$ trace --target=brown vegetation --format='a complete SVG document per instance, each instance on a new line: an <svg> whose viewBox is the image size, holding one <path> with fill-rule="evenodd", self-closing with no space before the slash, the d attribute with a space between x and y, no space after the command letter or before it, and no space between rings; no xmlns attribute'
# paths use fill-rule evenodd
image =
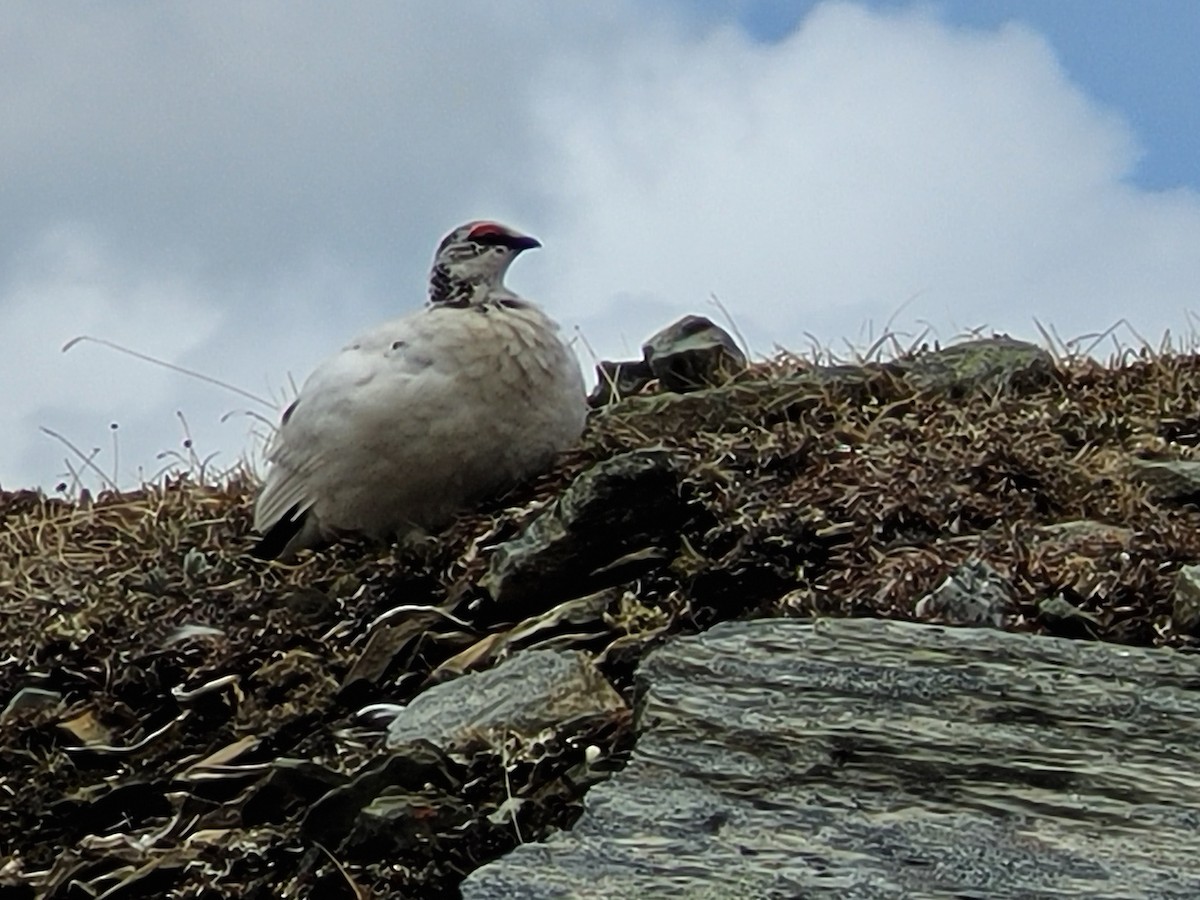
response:
<svg viewBox="0 0 1200 900"><path fill-rule="evenodd" d="M633 665L645 649L669 634L744 615L916 617L917 603L968 558L982 558L1012 585L1018 606L1008 628L1175 648L1195 643L1171 618L1179 566L1200 561L1200 515L1185 496L1158 503L1129 470L1134 458L1190 459L1200 435L1200 358L1145 353L1112 365L1076 359L1029 383L959 390L925 386L894 366L819 371L787 357L752 369L723 387L684 395L647 392L594 413L584 444L550 474L457 523L438 539L397 550L343 543L289 565L261 565L246 555L253 483L244 476L204 485L181 474L135 491L75 503L22 491L0 495L0 706L11 703L0 723L0 890L57 897L94 896L72 880L106 896L306 896L318 882L328 890L451 890L457 876L517 841L502 819L452 847L436 834L420 838L426 858L335 860L300 837L303 806L245 815L278 759L307 760L335 773L349 773L380 754L378 735L358 726L353 715L365 702L406 700L430 683L508 652L556 638L591 650L628 697ZM647 447L667 451L686 515L616 583L590 586L592 617L531 620L581 598L550 593L543 608L504 609L479 586L496 546L512 538L589 465ZM534 761L518 745L463 764L476 820L487 820L510 792L529 798L524 840L571 823L579 797L562 778L568 762ZM391 642L370 677L358 677L375 620L399 605L438 608ZM615 726L591 739L617 756L631 736Z"/></svg>

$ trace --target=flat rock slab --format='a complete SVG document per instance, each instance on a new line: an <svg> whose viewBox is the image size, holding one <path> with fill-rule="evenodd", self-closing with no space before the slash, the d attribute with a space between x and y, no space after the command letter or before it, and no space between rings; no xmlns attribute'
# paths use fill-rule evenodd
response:
<svg viewBox="0 0 1200 900"><path fill-rule="evenodd" d="M627 768L588 794L585 813L574 829L539 845L526 845L474 873L461 887L466 900L506 898L791 897L1106 897L1200 897L1200 656L1087 642L872 620L802 621L763 620L719 625L701 636L674 641L647 659L639 673L647 687L636 750Z"/></svg>
<svg viewBox="0 0 1200 900"><path fill-rule="evenodd" d="M520 653L486 672L470 673L425 691L399 712L388 727L386 742L391 749L419 740L428 741L444 750L463 749L480 744L499 744L512 731L529 737L545 729L568 728L583 719L598 718L625 709L625 703L584 652L540 649Z"/></svg>

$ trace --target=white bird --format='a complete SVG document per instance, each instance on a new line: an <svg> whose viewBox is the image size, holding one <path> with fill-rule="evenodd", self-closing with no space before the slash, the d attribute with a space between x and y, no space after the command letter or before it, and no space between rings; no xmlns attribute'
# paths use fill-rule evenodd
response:
<svg viewBox="0 0 1200 900"><path fill-rule="evenodd" d="M544 470L582 434L587 408L579 362L558 334L558 326L537 307L506 288L503 279L512 261L524 250L541 246L535 239L493 222L475 221L456 228L439 244L431 274L428 305L417 313L385 323L365 333L316 368L282 418L267 455L270 466L254 512L254 528L263 535L251 554L266 559L285 557L350 531L381 541L441 527L469 505Z"/></svg>

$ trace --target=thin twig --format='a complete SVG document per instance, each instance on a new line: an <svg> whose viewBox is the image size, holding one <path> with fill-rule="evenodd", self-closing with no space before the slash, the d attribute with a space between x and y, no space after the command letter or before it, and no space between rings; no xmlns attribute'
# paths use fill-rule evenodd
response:
<svg viewBox="0 0 1200 900"><path fill-rule="evenodd" d="M112 469L112 480L114 484L119 480L119 452L118 429L118 423L114 422L110 426L112 441L113 458Z"/></svg>
<svg viewBox="0 0 1200 900"><path fill-rule="evenodd" d="M176 372L187 375L228 390L271 409L276 409L275 404L241 388L219 379L154 357L101 338L84 335L73 338L63 346L62 352L67 352L79 343L86 342L97 343L122 353Z"/></svg>
<svg viewBox="0 0 1200 900"><path fill-rule="evenodd" d="M103 484L115 491L119 491L117 483L99 468L93 459L95 452L91 455L86 454L77 447L74 443L58 432L44 426L39 426L40 430L44 433L59 441L77 456L85 466L95 472L100 478Z"/></svg>
<svg viewBox="0 0 1200 900"><path fill-rule="evenodd" d="M335 855L320 842L314 842L317 847L326 854L326 855L346 881L352 892L357 900L369 900L371 893L369 889L357 883L350 874L348 870L342 862L334 856Z"/></svg>
<svg viewBox="0 0 1200 900"><path fill-rule="evenodd" d="M753 358L751 347L730 312L715 293L710 293L710 302L720 311L733 333L743 353L748 360Z"/></svg>

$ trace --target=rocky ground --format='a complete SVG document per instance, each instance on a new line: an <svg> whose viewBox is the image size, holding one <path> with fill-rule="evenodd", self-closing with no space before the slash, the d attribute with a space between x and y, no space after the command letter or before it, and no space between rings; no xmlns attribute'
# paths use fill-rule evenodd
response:
<svg viewBox="0 0 1200 900"><path fill-rule="evenodd" d="M1032 346L999 339L918 352L893 363L820 367L789 358L731 373L727 383L702 389L651 369L628 384L610 367L617 395L600 397L583 444L548 475L465 517L435 539L394 549L341 544L286 565L260 563L246 556L254 484L239 476L215 485L180 475L136 491L68 501L26 491L0 493L0 847L0 897L455 897L462 877L516 845L572 825L586 789L620 766L632 747L633 670L644 653L669 637L742 616L861 617L993 625L1008 630L1154 646L1195 647L1190 565L1200 562L1200 461L1200 357L1133 352L1107 365L1084 359L1058 360ZM388 747L387 712L431 686L536 647L579 648L623 698L546 729L516 727L453 746Z"/></svg>

